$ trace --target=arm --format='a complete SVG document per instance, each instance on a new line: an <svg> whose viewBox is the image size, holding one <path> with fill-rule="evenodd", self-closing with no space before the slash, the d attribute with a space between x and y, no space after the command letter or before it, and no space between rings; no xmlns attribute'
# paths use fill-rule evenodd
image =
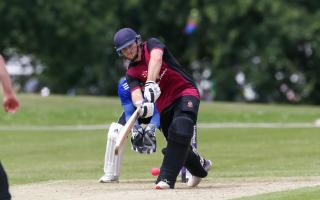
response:
<svg viewBox="0 0 320 200"><path fill-rule="evenodd" d="M143 101L143 97L141 87L141 82L137 79L136 78L131 76L127 74L126 77L126 81L130 89L131 98L132 102L136 107L138 105L136 104Z"/></svg>
<svg viewBox="0 0 320 200"><path fill-rule="evenodd" d="M127 122L136 109L132 101L132 100L129 87L126 81L126 79L122 79L119 81L118 88L118 95L120 99L121 104L124 111L125 117L126 122Z"/></svg>
<svg viewBox="0 0 320 200"><path fill-rule="evenodd" d="M6 96L10 96L14 95L14 93L13 91L10 77L5 67L5 62L1 55L0 56L0 81L1 81L5 97Z"/></svg>
<svg viewBox="0 0 320 200"><path fill-rule="evenodd" d="M148 76L145 85L144 97L148 102L155 103L156 101L159 97L161 93L160 87L159 86L156 82L156 80L159 76L159 74L162 64L162 57L163 53L162 49L161 49L155 48L157 49L152 49L150 55L150 59L148 67Z"/></svg>
<svg viewBox="0 0 320 200"><path fill-rule="evenodd" d="M141 144L143 140L143 128L139 125L138 121L135 116L136 108L134 105L131 97L132 97L130 90L129 85L130 84L139 89L139 83L134 80L133 78L129 78L129 84L127 82L125 79L121 79L118 86L118 95L120 98L121 104L123 108L125 117L124 129L128 131L123 132L123 130L122 129L120 133L126 133L124 134L126 135L121 135L118 137L122 136L127 136L129 129L131 129L132 137L131 135L132 150L140 152L141 150ZM123 141L124 137L120 137L123 138L121 141Z"/></svg>
<svg viewBox="0 0 320 200"><path fill-rule="evenodd" d="M162 49L152 49L150 55L150 59L148 67L148 74L147 81L154 81L154 83L159 76L159 73L162 65L162 61L163 51Z"/></svg>
<svg viewBox="0 0 320 200"><path fill-rule="evenodd" d="M19 107L19 101L18 101L12 88L11 80L9 75L5 67L5 62L1 55L0 56L0 80L2 84L4 95L3 105L6 112L10 112L12 113L16 112Z"/></svg>
<svg viewBox="0 0 320 200"><path fill-rule="evenodd" d="M131 95L133 104L136 106L141 105L141 104L143 101L143 97L142 92L140 88L136 88L135 90L131 91Z"/></svg>
<svg viewBox="0 0 320 200"><path fill-rule="evenodd" d="M163 54L165 47L165 45L155 38L152 38L147 41L147 48L150 53L150 59L148 65L148 73L147 80L145 84L145 87L144 96L147 101L153 103L158 99L161 94L161 91L159 86L156 82L156 81L159 77L162 64L163 60Z"/></svg>
<svg viewBox="0 0 320 200"><path fill-rule="evenodd" d="M133 103L137 108L140 107L141 107L140 112L140 117L145 118L151 117L153 115L154 109L154 104L149 102L145 102L139 83L139 80L127 74L126 78L131 92L131 98Z"/></svg>

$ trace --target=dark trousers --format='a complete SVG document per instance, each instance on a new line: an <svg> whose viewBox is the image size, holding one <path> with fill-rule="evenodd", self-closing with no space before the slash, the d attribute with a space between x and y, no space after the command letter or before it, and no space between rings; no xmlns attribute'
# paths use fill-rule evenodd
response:
<svg viewBox="0 0 320 200"><path fill-rule="evenodd" d="M160 123L161 129L164 135L167 140L173 140L179 143L190 144L190 141L193 135L194 127L196 125L199 106L200 101L196 97L192 96L183 96L176 100L171 106L167 108L161 113L160 118Z"/></svg>
<svg viewBox="0 0 320 200"><path fill-rule="evenodd" d="M198 109L199 109L199 101L196 97L192 96L184 96L174 101L176 102L166 109L161 114L160 122L162 131L167 141L167 145L159 176L156 182L165 180L169 184L171 188L174 188L175 182L179 172L182 166L186 166L186 167L191 173L191 174L199 177L203 177L207 176L207 172L203 168L200 161L200 157L192 148L190 144L193 133L195 124L196 125Z"/></svg>
<svg viewBox="0 0 320 200"><path fill-rule="evenodd" d="M9 192L9 189L7 176L1 163L0 161L0 200L10 200L11 198L11 196Z"/></svg>

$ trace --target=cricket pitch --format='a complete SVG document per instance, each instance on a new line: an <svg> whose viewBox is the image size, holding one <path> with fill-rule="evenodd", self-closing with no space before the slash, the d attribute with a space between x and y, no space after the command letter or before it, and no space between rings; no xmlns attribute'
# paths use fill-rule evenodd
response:
<svg viewBox="0 0 320 200"><path fill-rule="evenodd" d="M152 200L168 199L183 200L195 199L210 200L214 199L217 200L231 199L273 192L291 190L306 187L320 186L320 177L296 177L278 178L280 177L270 178L266 177L260 178L234 178L236 179L226 178L203 180L197 188L189 188L183 183L177 182L175 190L152 190L153 183L152 180L138 180L122 181L119 183L100 183L96 180L76 180L78 181L65 180L41 183L12 186L10 189L14 200L58 200L62 199L83 200L95 200L112 199L123 200L127 199Z"/></svg>

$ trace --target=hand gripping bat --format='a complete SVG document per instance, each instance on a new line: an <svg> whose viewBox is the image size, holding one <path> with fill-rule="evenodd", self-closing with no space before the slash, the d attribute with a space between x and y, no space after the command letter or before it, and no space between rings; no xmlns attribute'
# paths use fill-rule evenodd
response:
<svg viewBox="0 0 320 200"><path fill-rule="evenodd" d="M119 151L124 144L128 136L136 121L139 116L141 108L142 107L138 106L134 113L133 113L129 119L126 123L125 125L121 130L117 139L114 152L115 152L115 155L118 155Z"/></svg>

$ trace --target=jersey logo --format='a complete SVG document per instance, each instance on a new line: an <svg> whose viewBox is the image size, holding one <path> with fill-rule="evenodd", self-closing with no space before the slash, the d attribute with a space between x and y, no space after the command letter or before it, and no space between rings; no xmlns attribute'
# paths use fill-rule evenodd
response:
<svg viewBox="0 0 320 200"><path fill-rule="evenodd" d="M168 69L166 67L161 74L158 79L158 84L160 84L160 82L166 73Z"/></svg>
<svg viewBox="0 0 320 200"><path fill-rule="evenodd" d="M164 69L159 78L160 81L166 73L168 69L166 69L168 68Z"/></svg>
<svg viewBox="0 0 320 200"><path fill-rule="evenodd" d="M193 106L193 105L192 101L188 101L187 103L187 107L192 108Z"/></svg>
<svg viewBox="0 0 320 200"><path fill-rule="evenodd" d="M128 84L126 83L121 86L125 89L123 90L128 90L129 88Z"/></svg>

